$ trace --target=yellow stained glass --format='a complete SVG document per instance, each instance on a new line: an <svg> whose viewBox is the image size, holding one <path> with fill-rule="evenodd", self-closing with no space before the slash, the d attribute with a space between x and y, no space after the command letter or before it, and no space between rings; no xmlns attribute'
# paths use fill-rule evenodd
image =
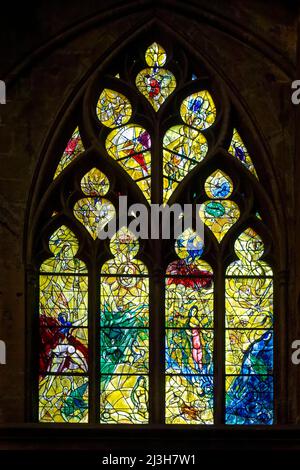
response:
<svg viewBox="0 0 300 470"><path fill-rule="evenodd" d="M239 134L235 128L233 131L233 135L229 148L228 152L238 159L254 176L258 178L254 165L246 147L245 146Z"/></svg>
<svg viewBox="0 0 300 470"><path fill-rule="evenodd" d="M203 134L197 130L185 125L176 125L167 130L164 136L163 143L163 147L171 152L182 156L185 158L193 160L196 162L202 161L206 154L208 149L207 141Z"/></svg>
<svg viewBox="0 0 300 470"><path fill-rule="evenodd" d="M54 319L62 325L66 323L74 327L87 326L88 290L87 277L80 275L58 275L40 275L40 315L45 317Z"/></svg>
<svg viewBox="0 0 300 470"><path fill-rule="evenodd" d="M167 131L164 137L163 144L164 148L163 155L164 190L163 195L164 199L164 203L166 203L176 188L185 177L198 163L203 160L207 152L208 148L207 142L204 136L198 131L187 126L181 125L174 126Z"/></svg>
<svg viewBox="0 0 300 470"><path fill-rule="evenodd" d="M151 146L151 141L149 133L142 127L134 124L129 124L113 131L109 134L106 140L106 148L109 155L113 158L118 161L119 164L139 186L146 198L150 201L151 197L151 154L150 150Z"/></svg>
<svg viewBox="0 0 300 470"><path fill-rule="evenodd" d="M118 127L125 124L130 120L132 113L132 108L130 103L128 99L122 94L116 91L109 89L105 88L100 95L97 105L97 115L101 123L107 127L112 128Z"/></svg>
<svg viewBox="0 0 300 470"><path fill-rule="evenodd" d="M200 218L204 223L212 232L218 241L220 242L233 225L236 223L239 218L240 214L239 208L235 202L230 200L220 200L216 199L216 200L207 201L200 205L199 214Z"/></svg>
<svg viewBox="0 0 300 470"><path fill-rule="evenodd" d="M96 168L92 168L89 172L85 174L81 181L81 187L82 191L85 195L92 196L104 196L108 192L109 188L109 181L107 177L100 170Z"/></svg>
<svg viewBox="0 0 300 470"><path fill-rule="evenodd" d="M273 274L272 270L268 264L260 259L264 252L264 245L260 236L251 228L248 228L238 236L234 246L235 252L239 259L231 264L227 269L227 275L234 276L244 275L265 276L272 276Z"/></svg>
<svg viewBox="0 0 300 470"><path fill-rule="evenodd" d="M165 369L166 373L166 424L213 424L214 393L213 387L214 299L213 274L212 270L208 263L201 259L204 247L203 238L190 228L185 230L177 239L175 243L175 251L180 259L169 263L166 273L165 303L166 321Z"/></svg>
<svg viewBox="0 0 300 470"><path fill-rule="evenodd" d="M62 225L50 236L49 243L49 247L54 256L44 261L40 268L40 272L56 272L58 273L63 272L67 273L68 272L86 272L86 266L82 261L75 257L79 248L79 244L77 238L71 230L66 225Z"/></svg>
<svg viewBox="0 0 300 470"><path fill-rule="evenodd" d="M166 376L166 424L213 424L214 420L213 411L213 377L209 376L201 376L193 375L189 376L179 375Z"/></svg>
<svg viewBox="0 0 300 470"><path fill-rule="evenodd" d="M134 259L139 249L139 243L135 236L126 227L122 227L110 241L110 249L114 257L105 263L101 269L100 288L100 362L101 388L100 421L104 423L128 423L135 424L148 422L148 386L149 358L149 288L148 271L144 264L139 260Z"/></svg>
<svg viewBox="0 0 300 470"><path fill-rule="evenodd" d="M149 381L147 376L141 375L117 375L115 376L101 376L101 383L100 406L100 422L114 424L148 424L148 399Z"/></svg>
<svg viewBox="0 0 300 470"><path fill-rule="evenodd" d="M109 134L106 140L106 144L105 144L108 154L114 159L118 160L138 154L143 154L143 152L150 150L151 146L151 139L149 133L142 127L134 124L130 124L119 129L116 129ZM147 170L145 167L144 169L145 173ZM144 162L141 162L142 167Z"/></svg>
<svg viewBox="0 0 300 470"><path fill-rule="evenodd" d="M88 378L79 376L55 376L51 375L42 379L39 385L39 422L74 423L88 423Z"/></svg>
<svg viewBox="0 0 300 470"><path fill-rule="evenodd" d="M226 342L225 340L226 347L225 355L226 369L226 374L240 374L243 364L245 355L253 344L257 343L269 330L257 329L226 329ZM255 366L252 362L253 373L258 374L263 374L273 372L269 370L266 370L263 360L256 362ZM270 331L269 335L271 335Z"/></svg>
<svg viewBox="0 0 300 470"><path fill-rule="evenodd" d="M158 43L154 42L154 43L150 45L147 49L145 54L145 58L146 62L149 67L159 66L160 67L164 66L167 58L166 52L165 51Z"/></svg>
<svg viewBox="0 0 300 470"><path fill-rule="evenodd" d="M273 288L272 270L265 261L259 261L264 252L264 246L262 240L252 228L247 228L237 239L235 243L235 252L239 259L235 261L227 268L225 283L226 330L225 345L225 362L226 382L226 422L233 424L272 424L273 420Z"/></svg>
<svg viewBox="0 0 300 470"><path fill-rule="evenodd" d="M268 328L272 327L273 321L273 280L269 277L244 277L250 274L246 269L243 275L240 271L240 277L228 277L226 280L226 328Z"/></svg>
<svg viewBox="0 0 300 470"><path fill-rule="evenodd" d="M79 154L84 151L83 145L78 127L77 126L73 133L71 138L68 143L60 160L55 172L53 180L79 155Z"/></svg>
<svg viewBox="0 0 300 470"><path fill-rule="evenodd" d="M184 122L188 125L198 129L206 129L211 126L214 122L216 118L216 110L214 102L210 94L207 90L205 90L194 93L183 100L180 109L180 114Z"/></svg>
<svg viewBox="0 0 300 470"><path fill-rule="evenodd" d="M212 199L207 201L206 201L200 205L199 216L203 222L212 232L218 241L220 242L233 225L236 223L240 215L239 207L234 201L226 199L233 193L233 185L231 180L222 170L216 170L213 174L208 177L205 182L205 188L206 194Z"/></svg>
<svg viewBox="0 0 300 470"><path fill-rule="evenodd" d="M232 194L233 190L233 185L231 180L225 173L220 170L216 170L212 175L208 177L205 183L205 191L208 197L213 198L221 198L219 199L228 198Z"/></svg>
<svg viewBox="0 0 300 470"><path fill-rule="evenodd" d="M87 198L81 199L75 203L73 210L75 216L82 224L90 234L95 241L100 231L102 231L107 224L114 218L116 213L115 209L113 205L109 200L102 198L96 197L91 198Z"/></svg>
<svg viewBox="0 0 300 470"><path fill-rule="evenodd" d="M154 43L146 50L145 58L146 62L149 67L139 72L136 78L136 85L139 90L151 104L155 111L158 111L161 106L170 95L176 89L176 79L172 72L161 67L165 64L167 56L163 48L158 43Z"/></svg>
<svg viewBox="0 0 300 470"><path fill-rule="evenodd" d="M39 342L40 346L39 363L39 422L58 422L83 423L88 421L88 379L82 375L88 373L88 277L81 274L86 271L85 263L75 257L79 247L78 240L74 234L67 226L63 225L56 230L50 237L49 246L53 256L42 264L39 279L39 311L40 335ZM67 374L83 374L79 375L64 375Z"/></svg>

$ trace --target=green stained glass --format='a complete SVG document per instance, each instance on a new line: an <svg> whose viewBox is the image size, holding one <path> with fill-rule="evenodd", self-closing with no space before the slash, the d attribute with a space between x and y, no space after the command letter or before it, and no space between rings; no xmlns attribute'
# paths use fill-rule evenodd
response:
<svg viewBox="0 0 300 470"><path fill-rule="evenodd" d="M96 197L92 198L88 198L80 199L74 206L73 211L76 218L82 223L93 239L96 239L100 231L102 231L109 221L111 221L115 216L115 209L112 203L108 200L101 198Z"/></svg>
<svg viewBox="0 0 300 470"><path fill-rule="evenodd" d="M135 258L139 250L139 243L136 238L126 227L122 227L110 241L110 249L114 258L106 262L101 269L100 286L100 354L101 392L100 421L110 423L148 423L148 384L149 360L149 288L148 271L144 264Z"/></svg>
<svg viewBox="0 0 300 470"><path fill-rule="evenodd" d="M116 276L108 276L102 279L101 288L101 319L100 317L101 326L106 327L120 326L121 327L147 327L149 323L148 288L148 278Z"/></svg>
<svg viewBox="0 0 300 470"><path fill-rule="evenodd" d="M205 180L205 189L206 193L211 199L201 204L199 211L199 217L212 232L218 241L220 242L233 225L236 223L239 218L240 214L239 208L235 202L227 199L233 192L233 185L231 180L225 173L220 170L217 170Z"/></svg>
<svg viewBox="0 0 300 470"><path fill-rule="evenodd" d="M108 192L109 188L109 183L108 179L101 171L96 168L92 168L89 172L85 174L81 181L81 187L82 191L85 195L92 196L104 196Z"/></svg>
<svg viewBox="0 0 300 470"><path fill-rule="evenodd" d="M253 344L257 344L260 339L263 338L268 330L256 329L245 329L247 330L240 329L236 330L232 329L226 329L226 355L225 359L226 365L226 374L238 374L241 372L241 368L246 366L245 362L245 356ZM249 361L248 367L249 373L258 374L265 374L272 373L272 369L268 369L268 364L265 362L263 357L260 357L254 354L250 355L246 360ZM269 337L272 335L269 332Z"/></svg>
<svg viewBox="0 0 300 470"><path fill-rule="evenodd" d="M148 355L149 347L149 334L147 329L126 328L114 326L110 328L102 328L101 331L100 348L101 354L100 365L102 374L131 374L148 373L149 367L149 359Z"/></svg>
<svg viewBox="0 0 300 470"><path fill-rule="evenodd" d="M122 94L113 90L109 89L104 89L100 95L97 105L97 115L102 124L109 128L113 128L124 125L130 120L132 113L132 108L130 103L128 99Z"/></svg>
<svg viewBox="0 0 300 470"><path fill-rule="evenodd" d="M251 158L246 147L245 146L239 134L236 129L234 129L233 134L233 136L228 150L230 154L231 154L239 160L256 178L257 174Z"/></svg>
<svg viewBox="0 0 300 470"><path fill-rule="evenodd" d="M141 94L143 94L153 107L155 111L158 111L161 106L168 97L176 88L176 80L174 75L168 70L162 68L166 61L166 54L163 48L155 42L147 50L145 56L146 64L151 66L139 72L136 78L136 85Z"/></svg>
<svg viewBox="0 0 300 470"><path fill-rule="evenodd" d="M39 386L39 422L76 423L88 423L88 380L86 377L74 376L55 376L51 375L41 379Z"/></svg>
<svg viewBox="0 0 300 470"><path fill-rule="evenodd" d="M212 98L210 94L207 90L205 90L198 92L194 93L183 100L180 109L180 113L184 123L197 129L206 129L211 126L214 122L216 118L216 110L215 105Z"/></svg>
<svg viewBox="0 0 300 470"><path fill-rule="evenodd" d="M234 201L224 200L216 200L212 201L207 201L200 206L199 215L201 219L205 224L212 232L218 241L220 242L233 225L236 223L240 215L239 209L237 205Z"/></svg>
<svg viewBox="0 0 300 470"><path fill-rule="evenodd" d="M68 142L63 154L56 169L53 180L54 179L80 154L80 153L84 151L83 145L78 127L77 126L73 133L71 138Z"/></svg>

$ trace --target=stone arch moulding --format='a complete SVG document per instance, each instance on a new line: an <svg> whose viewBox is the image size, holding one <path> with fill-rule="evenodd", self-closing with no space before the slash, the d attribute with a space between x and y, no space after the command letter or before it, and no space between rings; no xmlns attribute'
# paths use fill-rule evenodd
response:
<svg viewBox="0 0 300 470"><path fill-rule="evenodd" d="M44 259L47 251L45 244L46 237L57 224L49 222L51 215L47 213L48 202L57 200L58 205L72 195L72 180L75 176L76 165L71 163L63 186L60 177L52 181L54 172L66 143L67 137L78 122L81 127L83 142L90 142L85 154L90 153L92 161L96 162L96 156L99 152L99 147L93 127L89 104L99 84L107 84L106 71L118 73L113 64L118 62L118 57L124 51L134 56L135 44L157 41L166 44L178 44L186 51L196 67L201 68L202 63L211 81L203 79L207 86L216 90L216 103L220 102L223 121L219 123L220 128L218 141L214 141L213 136L208 135L212 140L212 146L206 158L211 160L211 165L202 162L196 166L174 193L174 201L189 199L189 185L201 177L202 171L207 176L214 167L212 157L217 154L221 167L233 172L238 172L245 183L246 193L260 201L259 207L266 224L262 224L261 233L272 241L265 245L277 255L269 258L274 266L276 295L275 304L278 317L274 327L278 343L277 359L275 367L276 381L276 394L280 399L281 406L277 403L277 421L284 423L286 413L285 406L287 399L284 385L281 378L284 374L285 345L281 338L285 338L286 321L284 311L284 282L280 274L286 270L284 235L280 196L274 185L275 177L265 145L260 138L252 138L261 135L250 117L244 110L239 99L224 80L224 72L220 75L211 60L191 47L185 38L171 31L169 27L156 20L151 20L149 23L134 31L121 46L117 45L96 63L76 88L74 92L63 106L47 137L32 186L25 234L25 257L27 269L28 296L27 313L27 391L36 371L30 365L37 333L33 323L36 316L32 316L32 305L36 305L37 263ZM239 126L257 171L261 184L233 159L227 163L221 146L227 148L230 144L228 128ZM161 114L166 122L172 123L172 109L167 103L161 107ZM100 170L106 168L113 180L115 171L122 180L122 174L116 166L103 165L99 162ZM139 118L151 127L151 120L147 115L148 108L146 106L138 111ZM123 88L130 96L131 90L122 80L117 85L117 79L110 78L111 83L116 84L120 93ZM89 244L84 238L81 228L73 221L74 230L82 242L82 246ZM30 411L34 402L33 395L29 391L27 399L28 420L32 415ZM177 62L178 72L180 77L180 68L189 68L190 64L184 63L184 56L181 62ZM134 200L139 199L137 192L133 189L129 196ZM182 91L174 92L174 99L179 102ZM67 220L65 213L59 220L59 225ZM191 80L186 87L192 90L193 85ZM134 93L131 99L134 105ZM183 69L182 76L187 73ZM239 229L243 227L242 220ZM268 181L273 183L272 188ZM268 260L268 249L266 255Z"/></svg>
<svg viewBox="0 0 300 470"><path fill-rule="evenodd" d="M159 6L154 0L134 0L126 3L126 5L122 2L110 7L109 12L105 11L99 12L87 19L82 20L60 32L58 36L51 39L28 55L24 60L12 67L5 78L7 84L11 85L16 78L34 63L40 60L46 55L54 49L80 35L93 27L106 23L113 22L115 18L128 16L129 17L136 13L145 13L149 14L149 19L154 18L158 19L160 16L160 11L167 11L171 9L181 16L187 18L196 18L200 22L204 22L209 24L217 30L223 31L231 36L253 48L273 62L290 78L294 76L295 68L292 62L286 58L284 54L272 44L255 34L248 28L228 19L214 11L211 10L206 6L199 9L191 2L185 2L183 6L179 1L170 3L170 0L160 0Z"/></svg>

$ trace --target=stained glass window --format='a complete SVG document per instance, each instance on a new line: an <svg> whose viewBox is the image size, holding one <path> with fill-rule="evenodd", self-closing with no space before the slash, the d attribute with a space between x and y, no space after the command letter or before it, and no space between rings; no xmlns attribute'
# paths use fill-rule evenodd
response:
<svg viewBox="0 0 300 470"><path fill-rule="evenodd" d="M124 226L112 239L110 245L114 258L104 264L101 271L100 294L100 362L101 386L100 423L115 423L144 424L148 422L149 368L149 292L148 271L144 264L136 258L139 247L138 241Z"/></svg>
<svg viewBox="0 0 300 470"><path fill-rule="evenodd" d="M169 264L167 271L166 286L166 424L212 424L214 420L214 388L213 369L214 359L213 355L214 331L214 304L213 273L211 268L207 262L201 259L203 248L203 240L190 229L184 232L176 242L176 249L179 259Z"/></svg>
<svg viewBox="0 0 300 470"><path fill-rule="evenodd" d="M164 192L164 203L168 201L174 191L180 183L191 171L195 166L205 158L208 150L207 140L200 130L206 129L212 125L216 117L216 109L212 97L208 91L200 91L189 96L183 100L180 109L180 113L182 120L185 124L177 125L170 128L166 133L163 140L163 148Z"/></svg>
<svg viewBox="0 0 300 470"><path fill-rule="evenodd" d="M115 209L112 203L108 200L102 197L104 195L109 191L109 182L106 176L101 171L96 168L92 168L81 180L81 189L84 194L90 196L90 197L80 199L75 204L73 210L75 217L79 220L93 238L96 239L98 235L99 231L103 230L107 223L115 217Z"/></svg>
<svg viewBox="0 0 300 470"><path fill-rule="evenodd" d="M254 164L258 157L238 125L237 112L220 83L204 63L196 64L186 50L155 38L151 41L142 41L136 49L124 49L116 66L103 65L102 75L95 74L87 88L82 90L80 107L67 128L74 132L58 140L66 145L64 152L59 142L52 178L56 181L39 194L40 205L36 209L34 244L31 248L34 273L38 276L39 306L39 361L32 361L39 385L32 391L35 420L45 423L84 423L116 425L234 425L271 424L275 422L273 356L273 261L275 248L270 227L271 209L266 218L265 188L260 185ZM129 204L143 203L148 211L153 203L165 208L170 203L180 204L182 228L166 240L161 235L151 240L152 221L149 216L149 237L140 237L129 227L136 215L133 209L124 223L119 196L128 196ZM116 225L107 240L99 236L115 221ZM191 204L193 217L186 223L185 204ZM201 234L196 227L200 220L204 228ZM233 127L230 116L234 116L237 127Z"/></svg>
<svg viewBox="0 0 300 470"><path fill-rule="evenodd" d="M77 126L70 139L67 144L67 145L59 162L54 175L54 180L80 153L84 151L83 145L78 127Z"/></svg>
<svg viewBox="0 0 300 470"><path fill-rule="evenodd" d="M117 160L120 165L137 184L143 192L146 198L150 201L151 197L151 154L150 150L151 146L151 139L149 134L143 127L132 124L116 129L109 134L106 141L106 150L111 157Z"/></svg>
<svg viewBox="0 0 300 470"><path fill-rule="evenodd" d="M238 260L233 262L227 269L226 282L226 337L225 346L226 390L226 424L272 424L273 420L273 285L272 270L264 261L260 261L264 248L262 240L253 229L248 228L237 239L235 243L235 250Z"/></svg>
<svg viewBox="0 0 300 470"><path fill-rule="evenodd" d="M167 98L176 89L176 80L172 72L163 68L167 60L167 55L164 49L158 43L154 43L146 50L145 57L146 63L149 67L140 71L136 78L136 85L138 89L153 107L155 111L158 111Z"/></svg>
<svg viewBox="0 0 300 470"><path fill-rule="evenodd" d="M132 108L130 103L128 99L123 95L113 90L108 89L104 89L100 95L97 105L97 114L100 121L106 126L110 128L114 128L121 125L126 124L129 120L131 116L132 112Z"/></svg>
<svg viewBox="0 0 300 470"><path fill-rule="evenodd" d="M229 149L229 153L239 160L253 175L257 177L257 174L251 158L246 147L245 146L239 134L235 128L233 132L232 138Z"/></svg>
<svg viewBox="0 0 300 470"><path fill-rule="evenodd" d="M40 294L40 327L39 390L39 421L44 422L62 422L79 423L88 421L88 281L86 268L83 262L75 257L78 250L78 240L67 226L62 226L51 235L49 242L49 247L53 255L41 265L39 286Z"/></svg>
<svg viewBox="0 0 300 470"><path fill-rule="evenodd" d="M218 241L220 242L229 230L238 220L240 212L237 204L233 201L228 199L231 195L233 191L233 185L231 180L226 174L219 170L217 170L205 181L205 191L210 200L203 202L200 207L199 215L204 224L210 229Z"/></svg>

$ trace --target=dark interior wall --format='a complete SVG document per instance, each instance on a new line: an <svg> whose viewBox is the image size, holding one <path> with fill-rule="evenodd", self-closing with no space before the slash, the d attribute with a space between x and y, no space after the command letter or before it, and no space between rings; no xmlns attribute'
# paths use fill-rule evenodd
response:
<svg viewBox="0 0 300 470"><path fill-rule="evenodd" d="M264 170L269 192L284 227L286 239L282 238L282 252L288 275L288 296L286 300L287 336L287 349L292 340L300 337L300 326L297 317L298 282L297 259L299 248L295 234L297 184L295 106L291 104L290 93L291 81L297 78L297 20L296 2L234 1L204 1L151 1L146 0L119 2L113 0L80 2L75 0L62 2L56 1L20 4L16 15L13 6L3 15L0 46L0 78L7 82L7 104L0 106L0 234L1 243L0 338L7 344L7 365L0 365L0 423L23 423L25 415L24 381L25 361L25 282L24 229L28 203L36 169L49 132L58 117L62 106L77 89L90 67L133 30L153 18L157 19L186 39L192 47L204 56L224 79L229 91L237 98L251 119L253 135L257 135L264 145L266 160L256 164ZM300 400L297 396L297 385L300 381L299 370L288 361L286 369L288 394L288 422L295 423L300 421ZM283 283L287 279L282 272Z"/></svg>

